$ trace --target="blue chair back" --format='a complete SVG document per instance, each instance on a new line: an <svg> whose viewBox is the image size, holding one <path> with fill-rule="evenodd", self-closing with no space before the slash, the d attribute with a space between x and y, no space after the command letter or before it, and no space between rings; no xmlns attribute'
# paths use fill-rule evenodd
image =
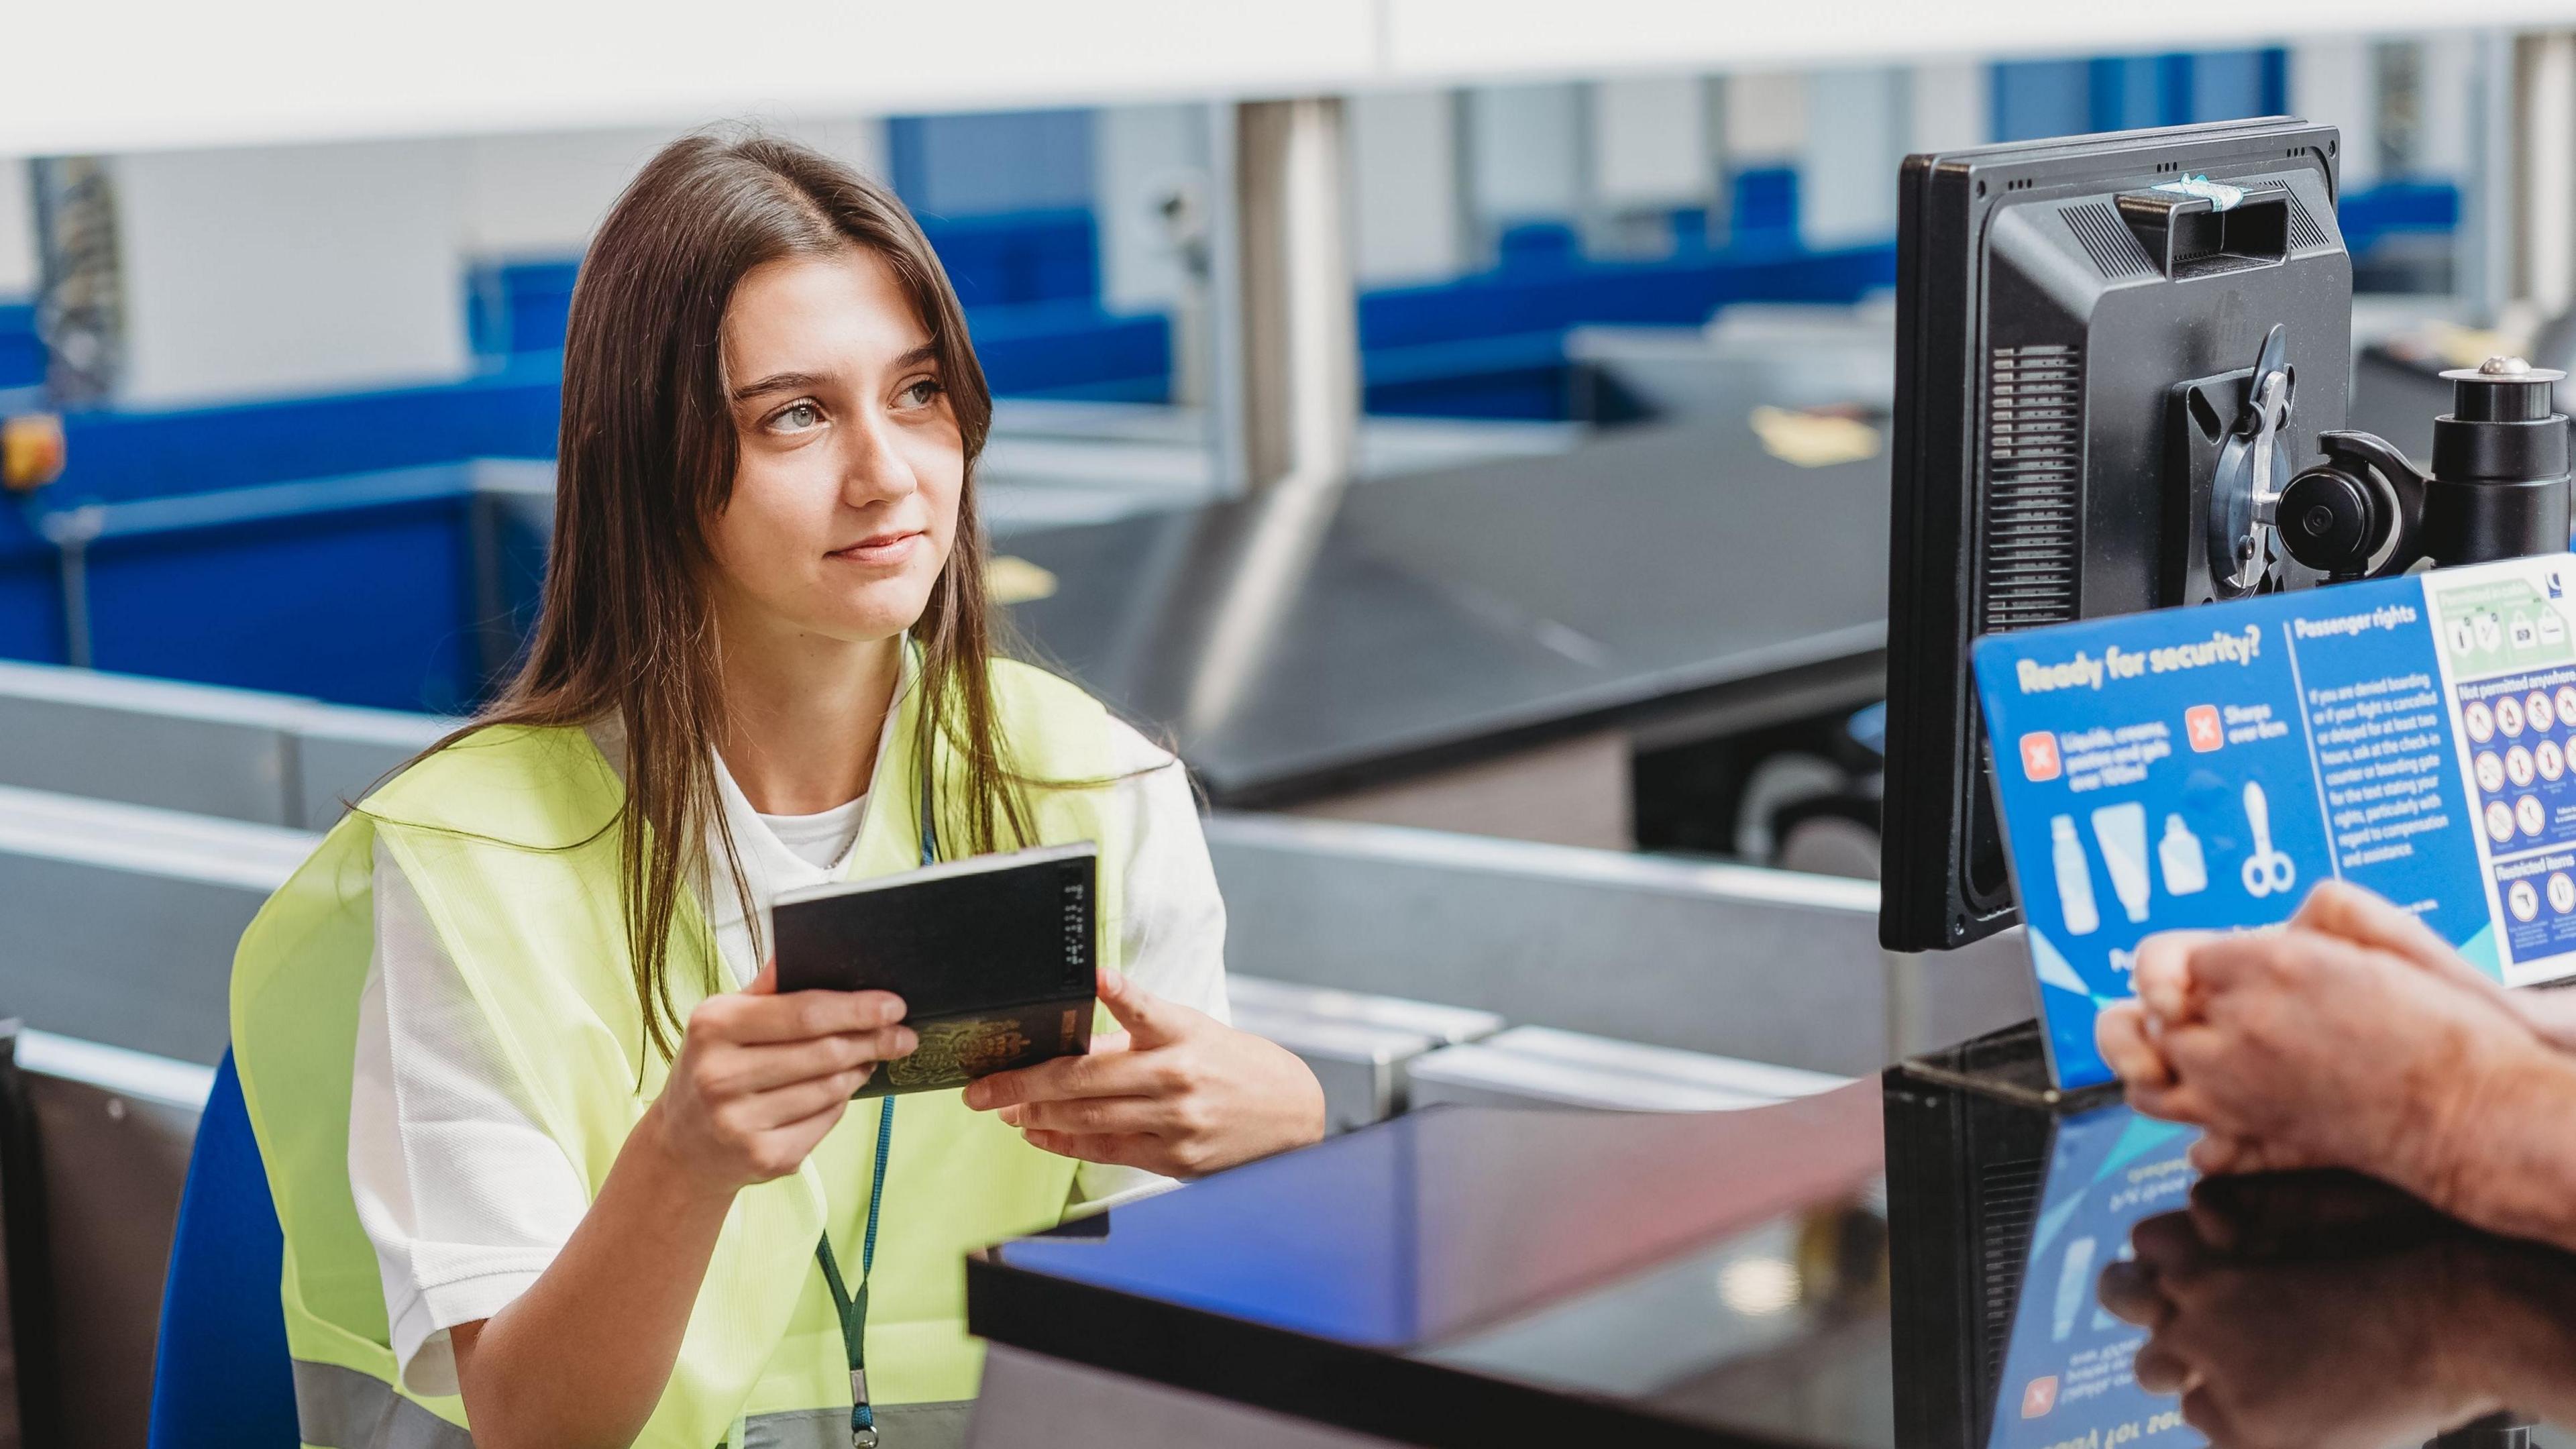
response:
<svg viewBox="0 0 2576 1449"><path fill-rule="evenodd" d="M221 1063L196 1137L176 1229L161 1312L149 1434L150 1449L291 1449L300 1442L281 1303L282 1235L230 1052Z"/></svg>

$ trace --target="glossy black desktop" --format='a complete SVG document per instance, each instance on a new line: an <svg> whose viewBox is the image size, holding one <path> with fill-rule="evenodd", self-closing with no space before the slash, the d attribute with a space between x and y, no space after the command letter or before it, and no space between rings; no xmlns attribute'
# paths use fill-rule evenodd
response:
<svg viewBox="0 0 2576 1449"><path fill-rule="evenodd" d="M1436 1108L998 1249L969 1268L971 1323L996 1344L1402 1444L1841 1445L1988 1449L2213 1443L2366 1447L2417 1445L2510 1406L2542 1417L2576 1400L2576 1259L2471 1233L2358 1178L2246 1179L2197 1187L2181 1161L2189 1135L2110 1106L2013 1100L1895 1071L1813 1099L1739 1113L1671 1117ZM2533 1442L2482 1428L2451 1443L2495 1445Z"/></svg>

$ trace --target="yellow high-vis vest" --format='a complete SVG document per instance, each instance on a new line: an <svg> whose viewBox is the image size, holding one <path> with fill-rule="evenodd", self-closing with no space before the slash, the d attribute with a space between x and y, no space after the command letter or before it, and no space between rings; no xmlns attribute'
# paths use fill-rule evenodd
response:
<svg viewBox="0 0 2576 1449"><path fill-rule="evenodd" d="M401 868L485 1019L517 1095L596 1195L631 1128L662 1088L669 1066L647 1044L626 944L615 819L625 796L619 776L582 730L491 727L413 765L347 815L251 923L238 950L231 989L235 1060L284 1234L283 1302L304 1443L322 1449L460 1449L470 1443L460 1400L414 1395L398 1381L376 1256L355 1214L347 1165L350 1092L358 1000L372 951L371 850L381 840ZM840 1262L857 1265L877 1139L874 1110L848 1112L795 1174L739 1192L716 1242L668 1386L636 1444L661 1449L848 1443L851 1387L838 1318L815 1257L827 1227ZM970 1112L953 1090L898 1098L866 1327L870 1397L881 1406L972 1398L981 1369L981 1347L965 1333L963 1259L968 1252L1060 1221L1074 1186L1075 1163L1033 1148L992 1115ZM1103 781L1112 773L1107 713L1078 688L1030 667L997 662L991 674L999 723L1018 771L1036 780ZM909 870L920 857L914 753L921 690L905 691L846 878ZM1098 959L1114 967L1124 883L1099 788L1027 789L1039 843L1100 842ZM681 1019L724 976L703 911L685 891L670 943L668 978ZM958 763L943 745L933 765L939 838L966 838L948 812Z"/></svg>

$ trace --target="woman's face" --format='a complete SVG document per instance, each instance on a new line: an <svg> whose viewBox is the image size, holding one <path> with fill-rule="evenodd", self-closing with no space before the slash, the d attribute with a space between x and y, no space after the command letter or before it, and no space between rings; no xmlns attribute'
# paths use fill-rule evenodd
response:
<svg viewBox="0 0 2576 1449"><path fill-rule="evenodd" d="M890 265L874 251L852 245L834 254L777 260L750 270L735 288L722 328L723 367L740 458L728 504L708 523L717 614L730 631L790 640L868 642L894 636L918 620L952 547L964 472L964 446L927 329Z"/></svg>

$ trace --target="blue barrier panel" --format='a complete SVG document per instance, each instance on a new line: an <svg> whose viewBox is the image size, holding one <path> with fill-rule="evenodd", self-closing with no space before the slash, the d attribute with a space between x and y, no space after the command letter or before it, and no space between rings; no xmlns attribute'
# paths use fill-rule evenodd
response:
<svg viewBox="0 0 2576 1449"><path fill-rule="evenodd" d="M483 262L468 268L468 326L470 347L476 356L496 360L518 353L558 353L564 346L569 305L578 269L577 260L560 259L539 261Z"/></svg>
<svg viewBox="0 0 2576 1449"><path fill-rule="evenodd" d="M2391 180L2365 190L2347 192L2338 200L2338 217L2349 251L2364 253L2385 236L2397 234L2449 233L2455 230L2459 222L2461 199L2458 187L2444 180Z"/></svg>
<svg viewBox="0 0 2576 1449"><path fill-rule="evenodd" d="M1500 337L1481 337L1389 349L1363 355L1365 409L1373 414L1561 421L1569 414L1571 378L1564 350L1565 331L1558 329Z"/></svg>
<svg viewBox="0 0 2576 1449"><path fill-rule="evenodd" d="M1563 357L1562 334L1572 326L1595 323L1699 325L1727 303L1751 300L1849 302L1894 282L1893 247L1870 246L1827 252L1788 252L1765 258L1736 252L1683 254L1662 261L1581 263L1549 275L1494 272L1452 283L1371 293L1362 298L1360 316L1366 407L1377 413L1552 419L1568 417L1572 378Z"/></svg>
<svg viewBox="0 0 2576 1449"><path fill-rule="evenodd" d="M992 390L1007 395L1082 396L1134 401L1165 401L1168 395L1171 354L1170 319L1161 315L1121 316L1104 312L1086 300L977 310L968 315L969 333Z"/></svg>
<svg viewBox="0 0 2576 1449"><path fill-rule="evenodd" d="M1006 215L1043 209L1088 208L1095 193L1094 112L1085 108L888 117L885 128L885 177L906 205L921 217Z"/></svg>
<svg viewBox="0 0 2576 1449"><path fill-rule="evenodd" d="M1580 240L1574 228L1562 222L1520 222L1499 232L1496 243L1496 265L1501 272L1510 273L1566 267L1582 260Z"/></svg>
<svg viewBox="0 0 2576 1449"><path fill-rule="evenodd" d="M444 713L467 709L482 686L471 549L472 467L453 465L100 505L81 514L92 664L106 670L316 696L343 703ZM0 552L0 597L50 589L50 639L0 638L18 658L61 660L60 573L55 555L14 546Z"/></svg>
<svg viewBox="0 0 2576 1449"><path fill-rule="evenodd" d="M2011 141L2278 114L2287 109L2287 52L2273 47L2231 51L1996 63L1989 71L1993 139Z"/></svg>
<svg viewBox="0 0 2576 1449"><path fill-rule="evenodd" d="M59 580L51 550L0 550L0 657L58 664L66 662L63 651L64 629Z"/></svg>
<svg viewBox="0 0 2576 1449"><path fill-rule="evenodd" d="M47 491L49 507L153 497L491 457L553 457L560 405L560 353L521 353L487 374L453 383L368 392L147 411L99 409L70 413L64 419L69 460L63 479ZM992 384L1004 393L1162 402L1168 395L1171 344L1168 318L1158 315L1118 316L1081 301L976 310L969 323Z"/></svg>
<svg viewBox="0 0 2576 1449"><path fill-rule="evenodd" d="M1738 176L1733 234L1723 249L1708 249L1704 212L1676 216L1683 243L1667 260L1593 262L1570 255L1571 232L1556 224L1519 229L1506 267L1442 284L1371 292L1361 299L1359 325L1373 410L1510 417L1563 417L1562 359L1534 358L1523 341L1453 349L1476 339L1521 339L1586 323L1697 324L1730 300L1847 301L1892 280L1892 252L1885 247L1807 254L1794 245L1795 176L1767 168ZM47 506L172 495L489 457L552 457L559 409L560 354L519 350L484 375L449 384L178 409L81 411L66 418L70 463ZM995 390L1006 395L1143 402L1168 399L1173 350L1168 317L1112 315L1085 298L975 307L969 323ZM477 345L491 348L558 339L574 264L523 262L490 270L476 281ZM1087 251L1068 264L1065 236L1089 237L1088 217L1070 213L1039 218L1024 256L1001 223L942 224L992 235L955 243L963 266L987 267L995 288L1012 292L1061 290L1096 264ZM1376 355L1426 346L1440 349L1399 358ZM1439 358L1458 361L1459 371L1433 375Z"/></svg>
<svg viewBox="0 0 2576 1449"><path fill-rule="evenodd" d="M518 358L502 369L462 381L387 390L146 411L99 409L66 414L67 465L62 479L47 491L49 507L214 490L486 457L551 457L555 452L561 364L552 354Z"/></svg>
<svg viewBox="0 0 2576 1449"><path fill-rule="evenodd" d="M1759 167L1737 171L1729 180L1729 207L1723 244L1728 251L1768 255L1797 248L1800 199L1798 171L1790 167Z"/></svg>
<svg viewBox="0 0 2576 1449"><path fill-rule="evenodd" d="M957 218L923 217L921 222L963 302L969 308L1096 300L1100 291L1097 225L1088 209L1064 208L990 216ZM578 269L577 259L483 261L468 269L468 325L470 345L476 356L495 359L521 353L558 352L564 346L568 309ZM7 386L7 313L0 308L0 386Z"/></svg>
<svg viewBox="0 0 2576 1449"><path fill-rule="evenodd" d="M1095 302L1101 291L1096 222L1090 210L1067 208L979 217L923 217L920 222L965 306L972 308L1072 301Z"/></svg>
<svg viewBox="0 0 2576 1449"><path fill-rule="evenodd" d="M31 303L0 304L0 389L27 387L41 383L45 377L47 356L36 330L34 308Z"/></svg>

